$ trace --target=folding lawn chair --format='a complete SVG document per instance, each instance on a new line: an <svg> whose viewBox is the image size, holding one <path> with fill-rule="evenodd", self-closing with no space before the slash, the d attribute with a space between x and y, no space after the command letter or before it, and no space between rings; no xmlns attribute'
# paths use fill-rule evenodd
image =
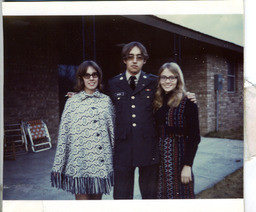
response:
<svg viewBox="0 0 256 212"><path fill-rule="evenodd" d="M28 150L28 148L26 136L24 128L23 122L16 124L5 124L4 127L4 158L9 159L11 158L15 160L17 155L26 153Z"/></svg>
<svg viewBox="0 0 256 212"><path fill-rule="evenodd" d="M51 139L49 134L48 129L44 121L40 120L34 120L26 122L27 132L29 136L31 144L31 148L33 152L39 152L47 150L52 148Z"/></svg>

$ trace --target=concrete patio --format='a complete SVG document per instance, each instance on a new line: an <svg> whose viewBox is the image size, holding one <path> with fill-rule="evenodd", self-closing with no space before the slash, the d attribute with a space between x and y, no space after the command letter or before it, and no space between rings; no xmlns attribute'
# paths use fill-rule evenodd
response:
<svg viewBox="0 0 256 212"><path fill-rule="evenodd" d="M28 153L17 157L16 161L6 160L4 162L4 170L3 185L4 183L3 196L3 200L74 200L74 195L68 193L51 187L50 182L50 173L56 149L52 149L38 153ZM196 194L212 186L234 171L243 166L243 150L244 142L240 140L209 138L202 137L194 163L193 170L195 177L195 192ZM138 178L138 169L136 169L134 195L134 199L141 199L137 178ZM113 200L112 192L110 195L104 195L103 200Z"/></svg>

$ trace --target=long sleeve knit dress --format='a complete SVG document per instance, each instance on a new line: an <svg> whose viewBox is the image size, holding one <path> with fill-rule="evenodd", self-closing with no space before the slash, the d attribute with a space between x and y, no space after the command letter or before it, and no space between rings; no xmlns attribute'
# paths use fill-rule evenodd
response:
<svg viewBox="0 0 256 212"><path fill-rule="evenodd" d="M198 116L198 110L197 105L192 102L186 97L182 99L178 107L170 108L167 104L168 96L165 96L164 104L161 108L157 110L155 114L157 126L158 127L160 155L161 159L159 171L158 196L159 199L177 199L194 198L194 178L192 172L192 182L185 184L181 183L181 172L184 165L187 165L192 167L194 158L200 141L199 123Z"/></svg>

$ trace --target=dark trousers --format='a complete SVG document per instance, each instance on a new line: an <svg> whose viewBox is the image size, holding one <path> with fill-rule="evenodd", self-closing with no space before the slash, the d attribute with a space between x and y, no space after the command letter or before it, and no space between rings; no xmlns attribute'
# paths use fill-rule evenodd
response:
<svg viewBox="0 0 256 212"><path fill-rule="evenodd" d="M114 199L133 199L134 185L134 172L136 167L132 167L122 166L119 165L114 167ZM139 167L139 184L140 190L142 197L142 199L156 199L157 195L158 170L158 164L155 165Z"/></svg>

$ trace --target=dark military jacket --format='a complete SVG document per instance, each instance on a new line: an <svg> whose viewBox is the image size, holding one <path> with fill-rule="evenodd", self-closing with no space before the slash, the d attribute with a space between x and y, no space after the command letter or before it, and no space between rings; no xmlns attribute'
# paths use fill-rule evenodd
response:
<svg viewBox="0 0 256 212"><path fill-rule="evenodd" d="M125 73L120 74L109 80L108 89L109 94L114 104L116 116L115 125L115 137L114 160L114 165L143 166L153 165L159 162L158 147L158 143L153 112L153 107L152 105L156 89L157 81L157 77L154 75L141 72L141 74L134 92L130 87L126 78Z"/></svg>

